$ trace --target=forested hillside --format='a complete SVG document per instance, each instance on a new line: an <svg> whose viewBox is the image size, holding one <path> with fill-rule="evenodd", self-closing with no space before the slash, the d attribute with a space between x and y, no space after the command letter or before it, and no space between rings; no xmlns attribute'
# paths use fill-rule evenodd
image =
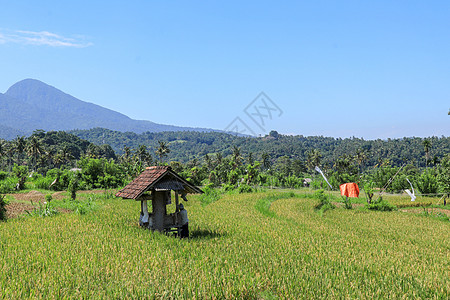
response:
<svg viewBox="0 0 450 300"><path fill-rule="evenodd" d="M300 187L304 185L304 178L313 178L311 185L317 188L324 187L324 183L315 170L316 165L323 169L334 189L347 182L359 182L367 189L388 187L387 191L400 192L410 187L409 181L413 182L422 194L450 193L450 138L440 137L366 141L358 138L342 139L321 137L283 136L274 131L262 138L238 137L221 133L177 132L149 133L140 134L124 133L102 129L75 132L79 137L67 132L53 132L35 131L29 138L19 137L10 142L0 139L0 187L0 194L23 188L23 184L32 170L35 187L48 188L55 180L59 182L58 189L68 189L71 182L80 189L118 187L128 182L149 165L170 165L173 169L195 185L222 186L225 190L238 188L242 191L250 191L257 186ZM68 170L75 167L81 169L81 173L73 174ZM110 144L123 151L116 154Z"/></svg>
<svg viewBox="0 0 450 300"><path fill-rule="evenodd" d="M213 132L168 132L152 133L148 132L139 134L129 132L125 133L99 128L88 130L82 130L70 131L75 135L98 145L108 144L119 154L123 154L124 147L135 149L144 144L148 149L155 151L158 147L158 141L166 141L171 150L166 157L170 161L188 162L193 159L201 159L207 154L221 153L225 157L231 155L234 147L240 148L242 156L248 156L251 152L254 158L260 159L265 152L273 161L284 156L306 162L312 156L320 156L321 164L327 164L331 167L337 160L352 157L357 157L362 167L375 165L387 161L394 166L399 166L404 163L411 164L417 167L425 167L427 162L424 156L428 156L428 164L436 164L442 156L450 152L450 137L440 137L420 138L416 137L397 139L379 140L366 140L359 138L337 138L318 136L294 136L280 135L274 130L267 136L258 138L250 137L239 137L223 133ZM426 154L425 140L429 142L430 146Z"/></svg>

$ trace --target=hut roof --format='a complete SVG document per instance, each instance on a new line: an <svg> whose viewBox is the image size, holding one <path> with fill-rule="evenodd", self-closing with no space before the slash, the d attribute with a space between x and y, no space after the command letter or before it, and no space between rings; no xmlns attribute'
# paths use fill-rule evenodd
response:
<svg viewBox="0 0 450 300"><path fill-rule="evenodd" d="M181 191L187 193L203 193L202 190L191 184L177 174L168 166L154 166L152 167L148 167L135 179L116 194L116 196L128 199L137 199L145 192L151 190L172 190Z"/></svg>

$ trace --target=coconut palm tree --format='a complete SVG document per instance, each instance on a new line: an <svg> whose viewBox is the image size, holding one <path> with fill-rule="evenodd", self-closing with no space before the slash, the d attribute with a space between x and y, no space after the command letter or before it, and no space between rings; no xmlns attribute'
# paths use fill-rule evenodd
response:
<svg viewBox="0 0 450 300"><path fill-rule="evenodd" d="M362 172L362 170L364 167L364 165L367 160L367 150L365 150L361 148L359 148L356 153L355 158L355 159L357 163L359 168L359 172Z"/></svg>
<svg viewBox="0 0 450 300"><path fill-rule="evenodd" d="M427 139L425 139L422 143L423 147L424 146L425 153L426 165L426 169L428 166L429 154L431 146L431 141Z"/></svg>
<svg viewBox="0 0 450 300"><path fill-rule="evenodd" d="M25 152L26 146L26 142L25 137L21 136L23 137L18 137L13 141L14 149L17 155L17 161L18 165L21 165L21 161L23 157L23 153Z"/></svg>
<svg viewBox="0 0 450 300"><path fill-rule="evenodd" d="M148 156L150 155L147 150L147 147L144 145L140 145L136 151L136 156L141 164L143 163L141 162L147 162L148 160Z"/></svg>
<svg viewBox="0 0 450 300"><path fill-rule="evenodd" d="M42 145L40 141L36 136L32 136L28 141L27 148L27 153L31 156L32 160L32 168L35 172L36 163L38 158L43 152Z"/></svg>
<svg viewBox="0 0 450 300"><path fill-rule="evenodd" d="M239 166L241 165L242 156L241 155L241 149L235 145L234 145L232 150L233 164L233 169L235 169Z"/></svg>
<svg viewBox="0 0 450 300"><path fill-rule="evenodd" d="M313 171L316 166L319 166L322 156L319 150L317 149L313 149L307 152L307 166L310 171Z"/></svg>
<svg viewBox="0 0 450 300"><path fill-rule="evenodd" d="M2 161L6 155L7 148L7 144L5 140L1 139L0 140L0 166Z"/></svg>
<svg viewBox="0 0 450 300"><path fill-rule="evenodd" d="M169 152L170 154L170 148L169 150L167 142L162 141L158 141L159 146L157 150L155 152L159 157L159 161L161 165L162 163L162 159L168 155Z"/></svg>
<svg viewBox="0 0 450 300"><path fill-rule="evenodd" d="M262 168L263 166L264 170L266 170L270 169L271 165L270 156L267 152L263 152L261 156L262 160Z"/></svg>

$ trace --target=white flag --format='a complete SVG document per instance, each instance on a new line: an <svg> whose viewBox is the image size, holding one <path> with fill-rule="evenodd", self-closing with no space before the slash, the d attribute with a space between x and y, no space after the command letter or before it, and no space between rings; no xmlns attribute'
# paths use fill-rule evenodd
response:
<svg viewBox="0 0 450 300"><path fill-rule="evenodd" d="M411 197L411 201L415 201L416 198L413 186L411 182L410 182L408 178L406 178L406 179L410 185L412 190L412 194L411 191L408 189L406 189L405 192Z"/></svg>
<svg viewBox="0 0 450 300"><path fill-rule="evenodd" d="M332 188L331 184L330 184L320 168L317 166L316 165L315 170L320 173L328 185L329 185L330 189L332 189Z"/></svg>

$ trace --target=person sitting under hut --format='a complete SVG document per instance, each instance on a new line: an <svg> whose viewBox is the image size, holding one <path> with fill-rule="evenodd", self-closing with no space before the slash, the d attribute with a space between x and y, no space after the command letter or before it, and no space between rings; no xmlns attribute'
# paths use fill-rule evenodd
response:
<svg viewBox="0 0 450 300"><path fill-rule="evenodd" d="M179 208L180 212L179 211L180 217L180 224L182 225L180 234L181 238L185 238L189 237L188 221L188 217L187 212L184 208L183 204L179 204Z"/></svg>

